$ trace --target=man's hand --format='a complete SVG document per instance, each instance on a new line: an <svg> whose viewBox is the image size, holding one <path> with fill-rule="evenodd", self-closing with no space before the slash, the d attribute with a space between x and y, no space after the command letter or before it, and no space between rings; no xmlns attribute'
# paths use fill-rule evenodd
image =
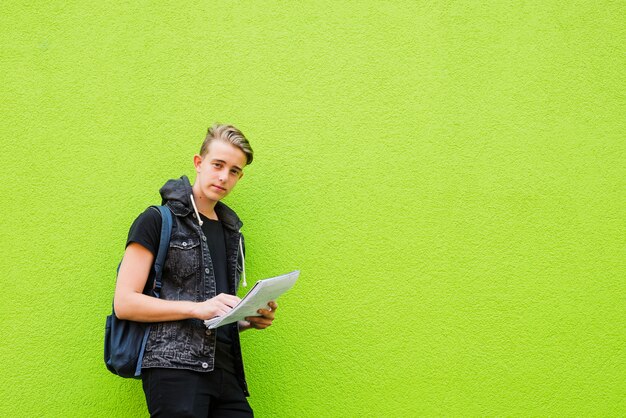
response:
<svg viewBox="0 0 626 418"><path fill-rule="evenodd" d="M210 319L217 316L221 316L229 312L235 306L239 303L240 299L236 296L224 293L220 293L220 294L203 302L195 303L192 308L192 317L203 320Z"/></svg>
<svg viewBox="0 0 626 418"><path fill-rule="evenodd" d="M275 318L275 313L277 309L277 305L274 301L268 302L269 309L259 309L257 312L262 316L255 316L245 317L246 321L240 321L239 326L240 331L252 328L259 329L264 329L272 325L273 321Z"/></svg>

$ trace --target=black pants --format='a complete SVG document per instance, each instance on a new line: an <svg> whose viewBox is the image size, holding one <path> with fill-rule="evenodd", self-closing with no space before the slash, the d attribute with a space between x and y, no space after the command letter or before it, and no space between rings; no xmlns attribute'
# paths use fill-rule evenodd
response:
<svg viewBox="0 0 626 418"><path fill-rule="evenodd" d="M142 370L142 380L148 408L151 417L216 417L233 418L244 417L248 418L253 417L253 412L235 375L221 369L216 369L211 372L198 372L180 369L151 368Z"/></svg>

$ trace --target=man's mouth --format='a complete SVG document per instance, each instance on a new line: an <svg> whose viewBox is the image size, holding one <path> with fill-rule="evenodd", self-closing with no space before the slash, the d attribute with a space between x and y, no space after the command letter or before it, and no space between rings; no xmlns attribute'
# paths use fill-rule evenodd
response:
<svg viewBox="0 0 626 418"><path fill-rule="evenodd" d="M212 187L214 187L219 190L223 191L227 190L226 189L220 186L213 184Z"/></svg>

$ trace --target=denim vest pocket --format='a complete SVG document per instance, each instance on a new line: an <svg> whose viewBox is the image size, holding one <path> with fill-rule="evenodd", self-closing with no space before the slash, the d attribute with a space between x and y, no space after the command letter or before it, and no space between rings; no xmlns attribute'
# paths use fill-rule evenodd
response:
<svg viewBox="0 0 626 418"><path fill-rule="evenodd" d="M146 348L146 352L158 351L162 355L169 357L173 357L178 353L184 352L188 349L191 331L186 323L189 321L181 320L183 321L162 322L152 324L151 330Z"/></svg>
<svg viewBox="0 0 626 418"><path fill-rule="evenodd" d="M199 268L201 253L200 242L198 238L188 237L182 239L173 237L170 243L168 255L169 267L173 280L180 286L184 286L185 281L196 274Z"/></svg>

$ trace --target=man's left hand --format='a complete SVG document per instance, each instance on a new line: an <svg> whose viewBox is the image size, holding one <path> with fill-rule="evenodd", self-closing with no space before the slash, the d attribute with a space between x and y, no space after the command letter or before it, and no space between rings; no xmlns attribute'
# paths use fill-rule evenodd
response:
<svg viewBox="0 0 626 418"><path fill-rule="evenodd" d="M246 329L251 328L260 329L264 329L272 325L273 321L275 318L275 313L277 309L277 305L274 301L268 302L269 309L259 309L257 312L262 316L254 316L246 317L242 324L240 324L240 329Z"/></svg>

